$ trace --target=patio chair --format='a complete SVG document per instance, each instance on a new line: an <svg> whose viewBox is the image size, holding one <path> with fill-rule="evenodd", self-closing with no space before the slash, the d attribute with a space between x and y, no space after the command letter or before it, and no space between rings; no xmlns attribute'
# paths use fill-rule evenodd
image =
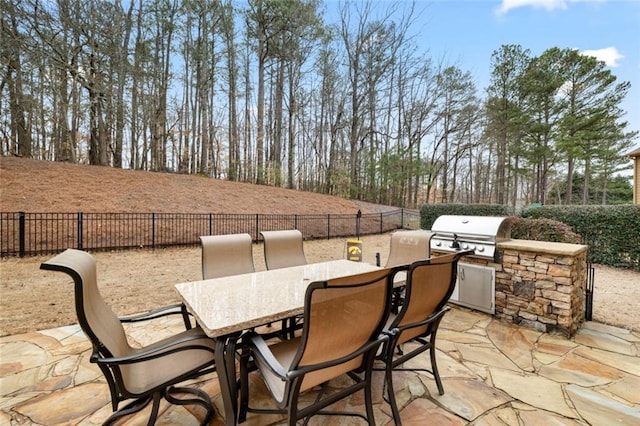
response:
<svg viewBox="0 0 640 426"><path fill-rule="evenodd" d="M460 257L474 252L469 251L449 254L415 262L408 267L407 275L405 300L397 315L391 314L388 324L384 330L390 337L379 359L384 360L386 373L386 385L388 392L388 398L396 425L402 425L394 393L393 378L392 372L395 370L426 371L432 374L436 382L440 395L444 394L443 386L438 372L436 361L436 336L440 322L445 314L450 308L447 303L454 289L457 276L457 264ZM428 350L430 351L431 370L406 368L399 368L403 363ZM396 354L395 349L410 341L419 345L406 354L400 351Z"/></svg>
<svg viewBox="0 0 640 426"><path fill-rule="evenodd" d="M278 230L276 231L262 231L261 234L264 244L264 251L265 263L267 270L298 266L308 264L304 253L302 233L298 230ZM281 337L285 338L294 336L296 330L301 328L302 317L294 317L284 321L283 319L281 329L283 333Z"/></svg>
<svg viewBox="0 0 640 426"><path fill-rule="evenodd" d="M208 395L200 389L174 386L179 383L215 370L214 363L215 342L206 336L199 327L192 328L144 347L136 348L129 345L122 323L127 323L150 319L172 314L182 314L187 328L186 310L179 304L145 314L119 319L101 297L97 284L96 261L90 254L79 250L70 249L41 264L41 269L63 272L72 277L75 285L75 306L79 324L94 348L89 361L98 365L105 377L110 389L113 413L104 424L112 424L122 417L140 411L152 401L152 408L148 424L154 424L157 419L161 397L170 403L179 405L196 404L207 410L202 423L207 425L213 413L213 405ZM190 394L193 398L179 399L174 394ZM118 405L126 399L134 399L119 410Z"/></svg>
<svg viewBox="0 0 640 426"><path fill-rule="evenodd" d="M374 425L371 386L372 366L376 353L387 336L380 333L390 312L391 281L390 269L376 271L312 283L307 287L304 308L304 324L301 336L269 346L260 335L251 334L243 339L244 345L240 364L241 388L240 420L244 420L247 412L274 413L287 413L289 425L295 425L297 420L318 414L353 415L366 419L370 425ZM255 409L249 407L248 367L251 355L278 408L274 409ZM324 408L362 389L365 394L366 416L360 413L340 411L326 412ZM325 393L327 382L342 375L350 376L353 382L346 380L345 387L330 393ZM322 384L320 392L311 404L299 408L300 394Z"/></svg>
<svg viewBox="0 0 640 426"><path fill-rule="evenodd" d="M203 279L210 279L255 272L252 250L252 238L248 233L242 234L235 234L204 236L200 236L202 251L202 269Z"/></svg>
<svg viewBox="0 0 640 426"><path fill-rule="evenodd" d="M390 242L389 255L386 262L385 267L396 267L410 264L417 261L427 259L430 255L430 241L433 234L429 231L420 229L422 230L403 230L392 233L390 237ZM400 272L396 278L397 283L394 288L392 306L392 313L397 314L399 307L403 302L405 289L403 277L404 273ZM378 266L380 266L378 253L376 257Z"/></svg>
<svg viewBox="0 0 640 426"><path fill-rule="evenodd" d="M302 233L298 230L279 230L277 231L262 231L261 233L264 243L264 250L265 262L267 270L303 265L307 263L307 261L304 253Z"/></svg>
<svg viewBox="0 0 640 426"><path fill-rule="evenodd" d="M419 260L427 259L430 255L430 241L433 234L429 231L425 230L402 230L391 233L390 240L390 244L389 255L386 262L385 267L393 267L403 265L407 265Z"/></svg>

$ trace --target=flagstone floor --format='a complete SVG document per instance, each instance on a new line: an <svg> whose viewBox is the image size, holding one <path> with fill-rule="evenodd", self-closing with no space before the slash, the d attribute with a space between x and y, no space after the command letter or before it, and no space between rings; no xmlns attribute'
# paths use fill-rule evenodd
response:
<svg viewBox="0 0 640 426"><path fill-rule="evenodd" d="M572 340L505 323L483 314L456 307L445 316L438 337L438 363L446 393L440 397L430 374L417 372L397 372L393 379L404 425L608 425L640 425L640 334L588 321ZM100 425L111 413L108 387L98 368L89 362L90 346L77 325L0 338L0 425ZM180 320L164 320L126 328L132 341L144 344L180 329ZM159 425L196 425L203 414L201 409L163 404ZM204 389L215 401L217 413L210 425L224 424L217 377L213 373L189 384ZM376 372L374 378L375 418L378 425L392 425L389 407L382 398L383 372ZM256 373L251 373L251 405L269 406L270 400ZM322 425L350 425L364 423L357 418L315 417L309 424ZM282 417L250 414L246 425L284 424ZM146 425L147 410L120 422L125 425ZM363 412L363 397L359 392L342 405ZM426 353L407 363L407 367L430 367Z"/></svg>

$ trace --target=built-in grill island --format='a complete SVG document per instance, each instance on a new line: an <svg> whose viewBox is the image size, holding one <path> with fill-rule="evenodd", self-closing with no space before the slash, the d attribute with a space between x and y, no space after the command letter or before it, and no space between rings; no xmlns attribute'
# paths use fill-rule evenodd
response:
<svg viewBox="0 0 640 426"><path fill-rule="evenodd" d="M499 263L497 246L498 242L510 239L510 227L506 217L444 215L438 217L433 223L431 231L433 235L430 241L431 252L449 252L473 250L474 254L467 257L473 257L487 260L493 263ZM486 266L464 262L466 258L458 264L458 278L456 287L451 297L451 302L495 315L495 268L491 266Z"/></svg>
<svg viewBox="0 0 640 426"><path fill-rule="evenodd" d="M459 305L492 314L499 318L542 331L560 333L570 337L577 331L585 316L586 270L586 254L587 246L561 243L511 239L511 227L508 217L482 216L442 215L435 220L431 229L433 235L430 241L431 255L435 255L465 250L473 250L475 254L466 256L459 263L457 284L450 301Z"/></svg>

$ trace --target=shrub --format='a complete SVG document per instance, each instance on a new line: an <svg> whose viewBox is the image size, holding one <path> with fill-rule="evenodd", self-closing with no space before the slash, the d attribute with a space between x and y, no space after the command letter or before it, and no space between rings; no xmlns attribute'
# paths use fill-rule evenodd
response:
<svg viewBox="0 0 640 426"><path fill-rule="evenodd" d="M511 237L515 239L519 239L556 242L578 244L582 244L582 237L578 234L574 232L570 226L562 222L556 220L544 218L535 218L509 217L511 228Z"/></svg>
<svg viewBox="0 0 640 426"><path fill-rule="evenodd" d="M640 270L640 245L639 241L640 231L640 205L618 205L614 206L546 206L524 210L521 216L536 218L549 218L568 224L582 237L585 244L589 245L588 258L590 262L625 268Z"/></svg>

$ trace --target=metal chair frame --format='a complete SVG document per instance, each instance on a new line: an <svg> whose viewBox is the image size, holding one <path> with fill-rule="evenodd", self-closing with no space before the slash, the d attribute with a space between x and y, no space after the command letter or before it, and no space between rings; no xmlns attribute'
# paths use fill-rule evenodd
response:
<svg viewBox="0 0 640 426"><path fill-rule="evenodd" d="M377 357L385 363L387 398L392 410L394 421L397 426L402 424L394 392L393 377L393 371L424 371L430 373L434 378L440 395L444 395L444 390L438 370L436 359L436 338L439 325L445 314L451 309L447 304L456 285L458 260L463 256L474 253L472 251L466 251L431 258L415 262L408 266L401 267L397 270L407 270L407 276L404 302L398 313L383 332L389 336L382 353ZM443 283L446 287L440 298L430 312L422 312L420 320L408 323L403 319L413 303L412 294L416 285L426 285L430 283L418 283L416 279L417 272L428 268L441 268L449 264L450 272L447 282ZM431 363L431 369L409 368L399 368L403 363L428 350ZM420 344L416 348L407 353L403 353L400 345L410 341ZM405 333L418 333L407 339ZM425 330L420 332L420 328ZM396 357L396 348L398 352Z"/></svg>
<svg viewBox="0 0 640 426"><path fill-rule="evenodd" d="M290 230L263 231L260 233L263 239L265 263L267 270L278 269L308 264L304 253L303 236L301 232L295 228ZM280 337L284 339L295 337L295 332L302 327L302 319L300 316L282 320Z"/></svg>
<svg viewBox="0 0 640 426"><path fill-rule="evenodd" d="M185 405L195 404L203 407L207 411L201 425L207 425L213 414L213 405L208 395L200 389L174 386L179 383L215 371L214 350L215 346L198 327L192 329L188 313L183 305L177 304L154 310L147 313L120 318L114 316L121 328L123 323L132 323L172 315L182 315L186 331L146 347L136 349L126 356L114 356L107 343L101 340L94 331L87 313L95 308L85 306L85 296L93 290L85 288L90 280L95 284L95 259L89 254L79 250L69 249L64 252L41 264L41 269L67 273L73 280L75 289L75 307L80 327L90 341L93 348L89 361L97 364L104 375L109 386L113 413L103 424L108 425L112 424L124 416L138 412L152 402L152 408L148 424L154 425L158 415L160 401L162 397L172 404ZM157 385L138 392L130 391L125 384L122 371L126 366L149 361L188 351L207 351L211 354L203 357L210 361L196 363L192 368ZM179 399L173 396L177 393L189 393L195 398ZM131 402L119 409L120 402L134 398ZM97 286L94 290L100 298ZM118 330L116 334L125 332Z"/></svg>
<svg viewBox="0 0 640 426"><path fill-rule="evenodd" d="M400 230L392 233L390 237L389 254L384 267L407 267L413 262L429 258L430 254L430 240L433 235L430 231L421 229L417 230ZM405 296L404 291L405 287L403 285L394 287L392 307L392 313L397 315L399 308L403 303ZM376 258L377 266L380 266L380 257L378 252Z"/></svg>
<svg viewBox="0 0 640 426"><path fill-rule="evenodd" d="M252 332L243 338L243 349L241 357L240 378L241 399L240 406L240 422L244 421L248 412L279 414L288 414L288 425L295 425L298 420L305 419L305 425L312 415L344 415L357 416L367 420L370 425L375 425L371 388L372 369L376 354L380 348L390 338L382 330L390 312L392 274L390 269L356 275L346 278L340 278L328 281L311 283L306 290L303 328L295 356L289 368L283 367L273 354L263 337ZM311 302L314 293L329 288L339 288L350 289L378 284L385 279L384 303L380 313L378 324L368 340L353 352L310 365L298 365L304 356L308 346L313 344L310 334L312 323L312 310L324 308ZM260 359L262 365L286 383L282 401L275 398L278 409L259 409L249 407L248 372L252 369L250 365L250 356ZM346 373L354 383L325 397L326 381L321 384L322 388L314 402L302 408L298 406L301 390L305 377L315 372L342 365L359 357L363 360L354 368ZM366 415L356 412L323 410L328 406L362 389L365 391L365 401ZM357 281L361 276L363 281ZM331 378L338 377L341 373Z"/></svg>

